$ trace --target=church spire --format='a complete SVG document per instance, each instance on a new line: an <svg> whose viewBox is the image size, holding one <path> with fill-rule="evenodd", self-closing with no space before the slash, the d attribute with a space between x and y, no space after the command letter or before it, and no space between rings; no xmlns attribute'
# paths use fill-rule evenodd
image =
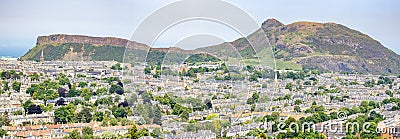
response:
<svg viewBox="0 0 400 139"><path fill-rule="evenodd" d="M44 62L44 56L43 49L41 52L40 61L43 62Z"/></svg>

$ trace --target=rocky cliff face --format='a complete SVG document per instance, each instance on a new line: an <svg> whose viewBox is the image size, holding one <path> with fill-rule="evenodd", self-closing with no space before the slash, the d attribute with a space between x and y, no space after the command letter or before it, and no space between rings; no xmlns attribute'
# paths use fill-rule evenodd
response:
<svg viewBox="0 0 400 139"><path fill-rule="evenodd" d="M267 19L267 20L263 22L261 27L263 30L268 32L268 31L276 29L279 27L284 26L284 24L275 19Z"/></svg>
<svg viewBox="0 0 400 139"><path fill-rule="evenodd" d="M128 40L119 38L111 37L95 37L79 35L73 35L59 34L55 34L57 35L43 36L39 36L37 39L37 45L52 44L74 43L81 44L103 45L119 46L123 47L127 45L128 44Z"/></svg>

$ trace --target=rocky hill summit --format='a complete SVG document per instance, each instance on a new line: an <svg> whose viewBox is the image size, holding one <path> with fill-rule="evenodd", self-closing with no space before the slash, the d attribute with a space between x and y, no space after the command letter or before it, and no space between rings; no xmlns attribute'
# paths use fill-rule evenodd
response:
<svg viewBox="0 0 400 139"><path fill-rule="evenodd" d="M339 24L333 23L298 22L286 25L280 24L273 20L268 20L263 24L262 29L268 34L271 45L275 46L275 56L279 59L293 62L294 63L302 65L302 67L314 68L326 71L335 71L339 72L343 71L350 72L373 73L385 73L389 74L394 73L399 73L400 60L400 56L384 46L376 40L360 32Z"/></svg>
<svg viewBox="0 0 400 139"><path fill-rule="evenodd" d="M56 34L54 35L44 36L40 36L37 38L37 42L36 45L54 44L73 43L83 44L102 45L107 45L124 47L128 42L128 40L119 38L111 37L95 37L79 35L72 35L60 34Z"/></svg>

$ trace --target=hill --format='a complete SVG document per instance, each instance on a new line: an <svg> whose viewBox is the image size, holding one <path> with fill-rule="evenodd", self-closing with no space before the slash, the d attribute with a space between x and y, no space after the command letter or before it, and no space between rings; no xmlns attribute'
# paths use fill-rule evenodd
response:
<svg viewBox="0 0 400 139"><path fill-rule="evenodd" d="M297 22L291 24L285 25L275 19L269 19L262 23L261 28L245 38L240 38L233 42L226 43L199 49L213 53L224 53L220 56L229 56L237 50L248 64L258 64L259 59L264 59L265 65L272 65L272 52L276 59L277 69L300 69L304 68L311 69L316 69L324 71L345 72L354 72L378 74L398 74L400 66L400 56L384 46L380 43L367 35L339 24L333 23ZM231 46L237 48L227 52ZM269 47L272 47L273 51L269 50ZM268 39L261 37L265 35ZM269 46L267 47L259 47L261 46Z"/></svg>
<svg viewBox="0 0 400 139"><path fill-rule="evenodd" d="M48 61L56 60L79 61L83 60L106 61L118 61L122 62L125 48L129 48L145 52L149 47L143 44L142 44L124 39L111 37L92 37L88 36L76 35L54 34L56 35L44 36L38 36L36 46L28 51L25 55L21 57L21 60L39 60L43 50L45 60Z"/></svg>
<svg viewBox="0 0 400 139"><path fill-rule="evenodd" d="M76 35L65 35L61 34L38 37L36 46L27 52L20 60L39 60L42 49L45 55L45 60L80 60L123 61L124 52L127 58L133 61L139 61L173 63L183 63L189 56L194 54L205 53L216 57L222 60L233 63L243 63L249 65L263 63L265 66L274 67L275 61L277 69L316 69L324 71L345 72L356 72L378 74L400 74L400 56L382 45L377 41L367 35L339 24L333 23L297 22L291 24L285 25L275 19L269 19L264 22L259 29L245 38L240 38L232 42L227 42L217 45L190 50L184 50L176 47L166 48L151 48L147 45L124 39L109 37L95 37ZM129 47L129 52L125 51ZM194 61L193 57L190 61Z"/></svg>
<svg viewBox="0 0 400 139"><path fill-rule="evenodd" d="M270 35L271 45L275 46L276 50L275 52L277 58L293 62L307 68L313 68L326 71L347 72L353 72L355 71L363 73L386 74L399 73L400 60L400 56L387 48L377 41L367 35L339 24L333 23L298 22L287 25L283 25L275 26L275 29L268 30L264 27L276 21L267 20L263 25L263 30Z"/></svg>

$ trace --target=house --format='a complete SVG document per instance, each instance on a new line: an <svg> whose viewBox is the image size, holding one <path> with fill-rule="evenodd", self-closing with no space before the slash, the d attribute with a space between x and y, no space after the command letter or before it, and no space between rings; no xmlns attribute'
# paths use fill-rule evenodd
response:
<svg viewBox="0 0 400 139"><path fill-rule="evenodd" d="M184 132L175 136L175 139L216 139L216 134L214 133L210 130L200 130L202 131L194 132Z"/></svg>

